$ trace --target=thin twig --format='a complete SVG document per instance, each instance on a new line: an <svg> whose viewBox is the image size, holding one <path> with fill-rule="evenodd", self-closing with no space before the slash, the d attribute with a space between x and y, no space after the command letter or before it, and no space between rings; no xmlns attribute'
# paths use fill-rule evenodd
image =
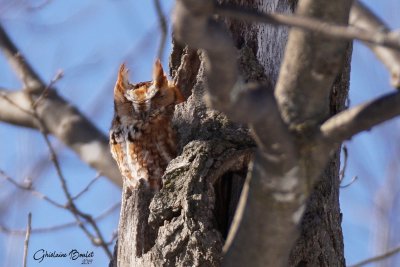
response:
<svg viewBox="0 0 400 267"><path fill-rule="evenodd" d="M344 185L340 185L340 188L346 188L352 185L358 178L358 176L354 176L350 182Z"/></svg>
<svg viewBox="0 0 400 267"><path fill-rule="evenodd" d="M59 208L65 209L66 208L65 205L60 204L57 202L53 200L44 194L34 189L32 184L30 181L26 184L22 184L16 181L5 173L4 171L0 170L0 177L2 177L12 184L18 188L29 192L40 199L44 200L53 205Z"/></svg>
<svg viewBox="0 0 400 267"><path fill-rule="evenodd" d="M61 187L67 199L67 203L66 208L71 211L76 220L78 225L87 236L91 240L94 245L101 246L106 253L109 258L112 259L112 254L107 245L103 237L101 232L96 223L90 215L85 213L78 209L71 194L67 185L66 179L62 171L61 167L60 162L54 148L51 143L44 123L40 117L38 113L31 93L27 91L26 94L30 101L34 117L38 123L40 132L45 141L50 153L50 158L56 170L57 176L61 184ZM82 218L88 222L94 230L96 234L96 237L92 235L85 225L80 218Z"/></svg>
<svg viewBox="0 0 400 267"><path fill-rule="evenodd" d="M64 74L62 70L58 70L55 76L54 77L46 87L40 94L38 98L34 101L33 106L33 108L36 108L39 103L45 98L47 97L49 92L52 88L54 84L64 76Z"/></svg>
<svg viewBox="0 0 400 267"><path fill-rule="evenodd" d="M348 150L346 146L344 144L342 148L344 157L343 163L344 161L343 166L344 167L340 170L339 174L339 178L340 184L343 182L345 176L346 168L347 170L348 158ZM352 185L358 178L358 176L354 176L350 182L344 185L340 185L340 189L341 188L346 188Z"/></svg>
<svg viewBox="0 0 400 267"><path fill-rule="evenodd" d="M398 246L380 255L370 258L364 260L360 262L353 265L347 266L350 267L360 267L365 265L371 263L383 260L396 254L400 252L400 246Z"/></svg>
<svg viewBox="0 0 400 267"><path fill-rule="evenodd" d="M157 54L158 59L162 60L163 58L166 43L167 33L168 35L167 21L162 9L161 5L160 0L154 0L154 4L156 12L158 17L160 30L161 34L160 41Z"/></svg>
<svg viewBox="0 0 400 267"><path fill-rule="evenodd" d="M31 229L31 234L47 233L66 229L67 228L74 227L78 225L76 221L72 221L70 222L61 224L47 227L35 228ZM96 221L100 221L105 218L114 211L119 208L121 203L117 202L105 210L100 214L93 219ZM2 225L0 225L0 232L12 235L23 235L27 232L26 231L25 229L10 229L9 227ZM83 223L87 224L87 221Z"/></svg>
<svg viewBox="0 0 400 267"><path fill-rule="evenodd" d="M91 216L79 210L75 204L72 196L69 190L67 185L66 180L61 169L60 163L58 158L52 145L47 134L44 130L44 125L37 113L35 108L34 110L33 108L35 116L39 123L40 127L40 131L50 151L51 159L54 165L59 179L61 184L62 189L68 201L67 205L67 209L71 211L76 220L78 225L87 236L91 240L94 245L101 246L106 253L109 258L112 259L112 254L107 245L103 237L101 232L96 223ZM81 217L85 220L91 225L95 232L97 236L95 238L85 226L84 222L82 222Z"/></svg>
<svg viewBox="0 0 400 267"><path fill-rule="evenodd" d="M32 215L30 212L28 215L28 222L26 231L26 235L24 243L24 247L23 262L23 266L26 267L27 265L28 248L29 244L29 240L31 232L31 223Z"/></svg>
<svg viewBox="0 0 400 267"><path fill-rule="evenodd" d="M346 26L336 25L316 19L294 15L273 14L263 13L255 10L247 9L243 7L223 4L215 6L215 13L224 16L234 19L240 19L252 22L259 22L277 25L283 25L291 27L296 27L304 30L308 30L317 33L333 38L347 40L357 40L376 45L389 47L400 51L400 42L399 33L395 32L386 32L372 31L351 26Z"/></svg>
<svg viewBox="0 0 400 267"><path fill-rule="evenodd" d="M56 93L55 92L42 108L39 113L48 128L48 131L77 153L84 162L100 171L118 185L122 187L122 181L117 167L109 151L108 138L99 130L77 109ZM0 119L18 125L34 128L40 128L35 123L35 118L31 118L30 112L26 113L19 112L21 108L30 110L31 106L25 97L26 93L30 93L34 97L38 97L47 86L40 78L26 59L22 55L20 51L0 24L0 50L24 85L24 92L16 91L12 92L0 89L3 94L7 94L11 99L20 104L14 105L7 101L0 100L0 105L2 108L2 113ZM86 153L88 149L81 149L87 144L94 146L101 150L104 156L94 160L90 153ZM67 122L64 126L65 131L60 129L59 124L60 121ZM53 112L56 108L60 112ZM20 109L16 110L17 105Z"/></svg>
<svg viewBox="0 0 400 267"><path fill-rule="evenodd" d="M32 12L36 11L40 9L42 9L48 5L53 1L51 0L44 0L43 2L38 4L38 5L35 6L31 5L27 7L27 10Z"/></svg>
<svg viewBox="0 0 400 267"><path fill-rule="evenodd" d="M118 231L116 230L114 230L111 235L110 241L107 243L110 245L112 245L118 236Z"/></svg>
<svg viewBox="0 0 400 267"><path fill-rule="evenodd" d="M86 192L87 192L92 185L97 181L98 181L101 176L101 175L99 172L87 185L84 189L82 189L79 193L75 195L72 199L75 200L79 198L81 196Z"/></svg>
<svg viewBox="0 0 400 267"><path fill-rule="evenodd" d="M20 184L0 170L0 176L3 177L17 187L24 190L30 191L34 195L42 199L43 199L57 207L69 210L75 218L77 224L88 237L94 245L103 247L105 251L111 259L112 255L107 245L107 243L103 237L101 232L97 225L96 221L93 217L88 214L84 213L77 208L71 195L66 185L66 181L63 179L63 186L64 192L67 197L68 201L66 205L62 205L49 198L43 194L37 191L33 190L32 184L24 185ZM97 236L93 236L90 232L85 226L85 222L80 219L83 218L94 230ZM58 162L58 158L54 154L52 157L56 157L52 164L56 164ZM59 175L62 175L61 169L59 169ZM46 134L46 142L50 141L49 140ZM59 176L62 181L63 177L64 176Z"/></svg>
<svg viewBox="0 0 400 267"><path fill-rule="evenodd" d="M344 144L343 147L342 146L344 160L343 161L343 167L340 171L339 174L339 178L340 184L343 180L345 175L346 167L347 169L348 155L348 150L346 146Z"/></svg>
<svg viewBox="0 0 400 267"><path fill-rule="evenodd" d="M31 114L37 123L39 131L42 135L49 150L50 154L50 158L56 170L57 176L61 184L62 189L67 199L67 204L61 208L68 209L72 214L76 220L77 224L88 237L92 242L95 246L101 246L106 253L109 258L112 259L112 254L100 230L95 221L90 215L85 213L78 209L70 192L67 185L66 180L63 173L61 169L61 165L54 148L51 143L45 125L37 111L32 95L27 89L25 93L30 102L32 111ZM86 227L84 222L80 219L84 219L94 230L97 236L93 236L90 232ZM15 103L11 101L10 103L17 106L23 111L25 110Z"/></svg>

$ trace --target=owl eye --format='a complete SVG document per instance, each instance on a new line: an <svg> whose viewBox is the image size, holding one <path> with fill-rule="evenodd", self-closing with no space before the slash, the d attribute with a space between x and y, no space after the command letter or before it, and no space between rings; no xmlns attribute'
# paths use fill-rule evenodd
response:
<svg viewBox="0 0 400 267"><path fill-rule="evenodd" d="M159 91L161 90L158 90L154 96L155 97L159 98L163 98L166 96Z"/></svg>

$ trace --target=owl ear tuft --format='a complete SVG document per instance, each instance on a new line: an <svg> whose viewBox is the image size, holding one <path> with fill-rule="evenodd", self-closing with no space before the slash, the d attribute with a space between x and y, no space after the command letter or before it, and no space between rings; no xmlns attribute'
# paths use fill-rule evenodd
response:
<svg viewBox="0 0 400 267"><path fill-rule="evenodd" d="M160 88L168 82L166 75L162 67L161 63L159 59L157 59L154 65L153 70L153 82L155 86Z"/></svg>
<svg viewBox="0 0 400 267"><path fill-rule="evenodd" d="M114 97L115 101L123 102L125 99L124 95L129 86L129 82L128 75L129 71L126 67L125 63L121 64L121 65L119 70L116 84L114 88Z"/></svg>

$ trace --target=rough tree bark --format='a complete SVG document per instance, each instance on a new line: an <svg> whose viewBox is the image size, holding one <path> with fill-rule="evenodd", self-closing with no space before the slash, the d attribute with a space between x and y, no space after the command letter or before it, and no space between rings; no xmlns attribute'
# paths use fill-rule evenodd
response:
<svg viewBox="0 0 400 267"><path fill-rule="evenodd" d="M174 43L170 64L171 75L182 89L187 101L176 108L174 122L179 135L181 151L180 155L170 163L163 178L164 188L154 195L145 192L141 189L132 194L124 188L118 238L114 257L109 266L220 266L222 257L222 250L233 216L254 150L255 144L245 127L231 122L222 114L207 107L204 103L205 80L203 54L184 46ZM300 237L290 255L290 266L344 266L343 244L339 203L339 152L336 152L329 163L310 198L301 226ZM271 90L276 84L288 34L287 28L264 25L256 25L226 20L227 24L239 53L239 70L244 82L256 81L265 84ZM337 75L328 100L321 114L326 119L326 110L331 115L343 110L347 96L349 81L351 46L347 48L346 62L340 75ZM270 12L291 13L294 8L294 1L254 0L224 1L234 3ZM264 253L255 247L248 247L258 253ZM263 218L254 218L255 222ZM293 235L294 242L297 235Z"/></svg>
<svg viewBox="0 0 400 267"><path fill-rule="evenodd" d="M247 129L231 122L223 115L206 107L203 100L204 92L204 76L199 53L175 44L171 57L171 72L180 85L184 94L189 97L185 103L177 106L174 120L180 139L181 154L170 163L163 178L163 189L154 195L141 189L131 194L124 187L118 238L113 261L110 266L218 266L221 260L223 243L226 236L247 170L254 146Z"/></svg>

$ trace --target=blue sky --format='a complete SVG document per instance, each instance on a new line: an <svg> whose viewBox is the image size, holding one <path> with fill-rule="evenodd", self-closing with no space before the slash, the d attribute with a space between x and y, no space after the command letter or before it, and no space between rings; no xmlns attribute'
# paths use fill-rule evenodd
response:
<svg viewBox="0 0 400 267"><path fill-rule="evenodd" d="M113 112L112 101L112 90L117 69L121 62L126 62L131 70L131 78L135 81L149 80L160 36L152 2L147 0L51 1L43 6L39 6L46 1L12 1L0 0L0 20L15 42L44 80L49 82L60 68L64 71L64 77L56 83L60 94L76 106L104 132L108 131ZM371 131L358 135L346 144L350 155L345 180L349 181L356 174L359 178L351 187L341 190L341 202L347 263L354 263L375 253L373 242L373 214L370 210L374 203L374 195L383 185L385 173L390 162L396 161L397 151L390 141L394 142L400 126L397 119ZM54 170L50 163L47 149L41 136L35 131L0 123L0 168L19 181L31 176L37 189L61 203L65 201ZM46 227L73 221L73 217L66 211L57 209L27 193L17 190L7 182L0 180L0 223L14 229L25 228L28 211L33 213L32 228ZM365 46L356 43L354 48L350 96L352 106L392 90L387 72ZM31 235L30 253L39 249L60 252L76 249L83 252L94 251L94 266L106 266L108 261L101 249L93 247L79 228L73 227L61 231ZM120 190L105 178L101 178L78 202L79 207L96 216L120 200ZM72 192L77 193L97 174L80 161L76 155L52 138L53 143L62 162L62 166ZM21 266L24 237L0 233L0 266ZM394 28L400 28L400 20L396 13L400 8L400 3L393 0L379 1L364 1ZM18 89L22 85L11 71L4 57L0 53L0 87ZM98 224L108 240L117 226L119 210L115 210ZM44 260L41 264L29 257L28 266L81 266L80 262L57 259ZM171 12L172 0L163 0L162 4L166 13ZM167 58L163 58L163 65L167 67Z"/></svg>
<svg viewBox="0 0 400 267"><path fill-rule="evenodd" d="M346 263L351 264L382 252L376 243L384 229L383 219L375 212L378 208L377 199L380 192L388 186L387 181L389 169L392 165L399 166L399 137L400 123L399 119L395 119L354 137L349 141L345 143L349 151L349 158L344 185L357 175L358 180L348 188L342 189L340 193L341 207L343 214L343 226L345 245ZM355 41L352 63L350 98L351 107L364 102L394 90L389 83L389 76L388 72L381 63L377 61L375 57L366 46ZM364 2L386 22L392 28L397 30L400 26L400 17L396 14L400 9L400 1L377 1L369 0ZM399 225L399 212L390 220L393 225ZM391 188L394 193L399 192L399 186L392 183ZM400 169L393 174L396 179L400 179ZM399 240L389 247L399 246ZM399 235L398 230L391 235Z"/></svg>

